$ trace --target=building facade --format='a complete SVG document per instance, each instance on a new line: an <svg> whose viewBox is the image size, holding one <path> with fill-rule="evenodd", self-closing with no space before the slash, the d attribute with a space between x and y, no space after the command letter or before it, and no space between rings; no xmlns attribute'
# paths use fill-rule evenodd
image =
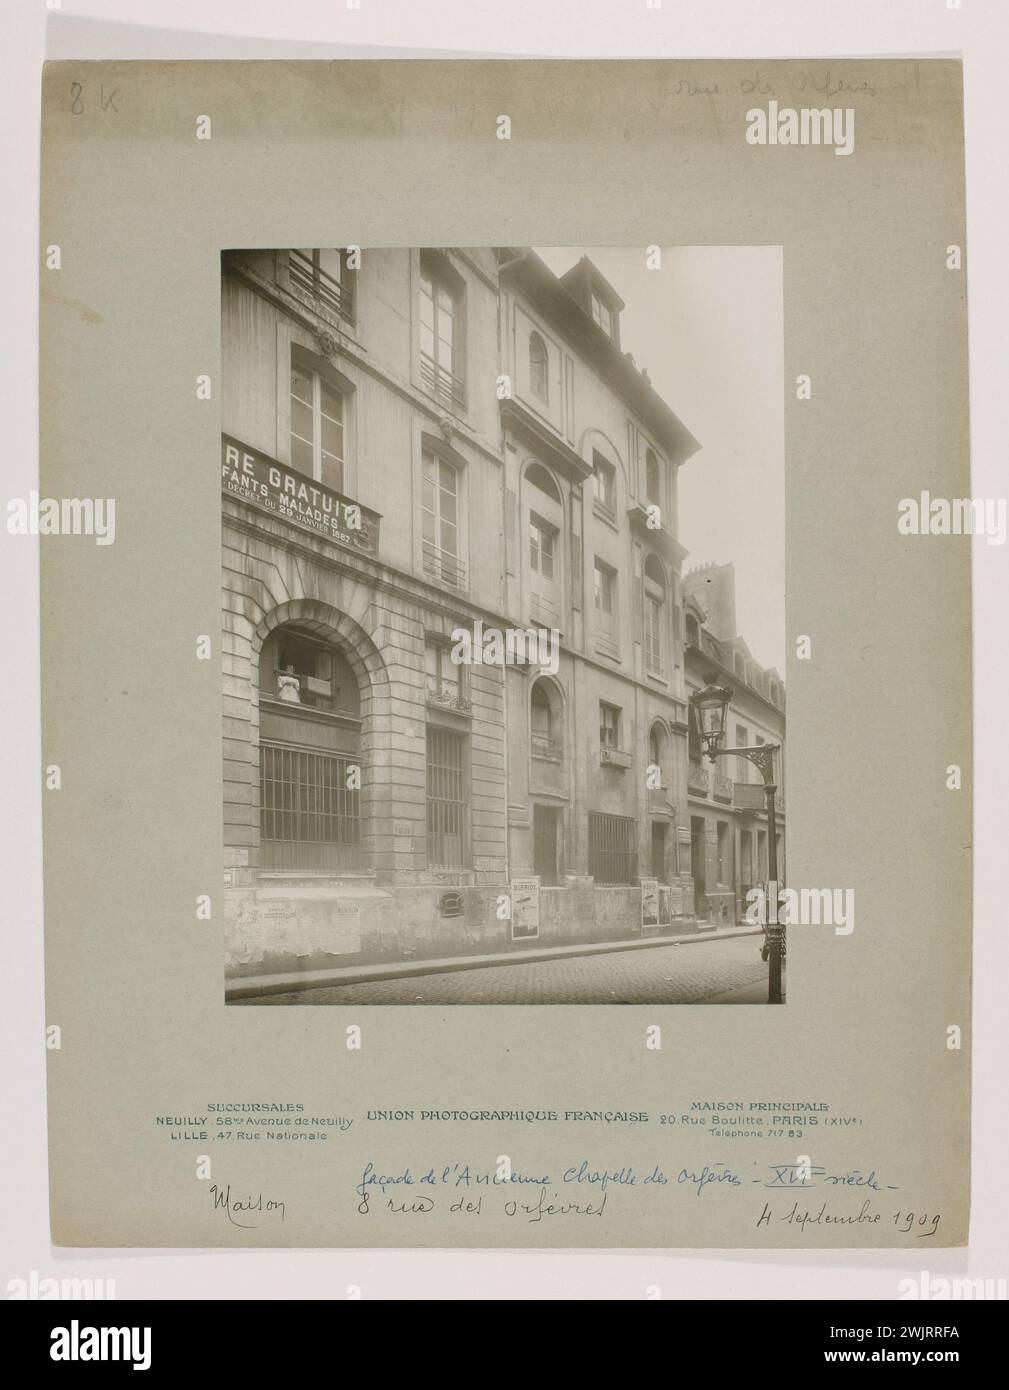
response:
<svg viewBox="0 0 1009 1390"><path fill-rule="evenodd" d="M691 929L696 924L687 705L685 552L678 540L677 471L700 446L620 346L620 296L585 257L560 278L527 248L499 249L236 251L222 257L222 488L226 970L231 977L500 952ZM486 635L528 634L499 661ZM468 659L460 660L460 633L474 634ZM716 889L705 859L705 904Z"/></svg>
<svg viewBox="0 0 1009 1390"><path fill-rule="evenodd" d="M688 570L683 579L685 618L685 663L688 698L711 681L733 691L726 718L724 746L734 748L780 745L781 753L774 755L778 881L785 883L785 688L777 669L761 667L753 658L744 639L736 631L734 566L710 564ZM756 766L744 756L719 758L713 764L703 757L698 736L691 730L687 782L691 843L691 866L698 918L712 925L743 920L747 891L769 878L769 841L763 778Z"/></svg>

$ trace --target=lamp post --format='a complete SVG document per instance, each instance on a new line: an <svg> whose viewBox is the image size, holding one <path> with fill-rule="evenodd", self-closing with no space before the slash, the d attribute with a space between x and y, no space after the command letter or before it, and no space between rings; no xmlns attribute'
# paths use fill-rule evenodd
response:
<svg viewBox="0 0 1009 1390"><path fill-rule="evenodd" d="M778 923L778 879L774 766L774 754L780 751L781 744L765 744L754 747L727 748L721 746L725 736L725 723L732 690L717 684L716 673L705 673L705 688L690 697L691 712L703 752L713 765L719 756L744 757L756 765L761 774L764 787L768 828L768 854L769 888L773 891L775 904L774 922L765 924L768 950L768 1004L782 1004L781 978L784 928ZM769 895L765 893L765 912Z"/></svg>

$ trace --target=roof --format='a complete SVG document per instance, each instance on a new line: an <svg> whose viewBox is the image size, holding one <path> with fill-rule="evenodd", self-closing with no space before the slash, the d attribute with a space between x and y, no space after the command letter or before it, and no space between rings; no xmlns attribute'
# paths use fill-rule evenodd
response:
<svg viewBox="0 0 1009 1390"><path fill-rule="evenodd" d="M685 461L700 449L700 443L652 386L647 378L593 320L564 283L575 273L587 274L582 262L603 284L607 283L595 266L585 257L562 278L558 278L531 248L504 248L512 256L501 264L501 278L513 281L554 325L563 331L571 343L592 359L596 367L625 403L632 409L677 463ZM623 303L611 288L616 303Z"/></svg>

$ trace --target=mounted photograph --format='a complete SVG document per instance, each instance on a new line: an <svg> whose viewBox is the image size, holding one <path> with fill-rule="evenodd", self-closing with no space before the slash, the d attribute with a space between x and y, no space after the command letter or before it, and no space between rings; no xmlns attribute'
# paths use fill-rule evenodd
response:
<svg viewBox="0 0 1009 1390"><path fill-rule="evenodd" d="M784 1004L784 927L759 922L751 909L786 883L783 258L780 246L346 248L222 252L222 581L225 1001L235 1004Z"/></svg>

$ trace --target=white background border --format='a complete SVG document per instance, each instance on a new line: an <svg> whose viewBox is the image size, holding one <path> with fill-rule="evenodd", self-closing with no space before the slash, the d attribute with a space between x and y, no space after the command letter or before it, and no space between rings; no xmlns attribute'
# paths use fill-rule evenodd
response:
<svg viewBox="0 0 1009 1390"><path fill-rule="evenodd" d="M0 318L0 367L6 436L0 459L0 503L38 487L37 349L39 108L41 64L49 58L249 58L446 56L753 58L963 56L965 67L972 487L975 498L1009 494L1007 352L1009 306L1006 55L1009 50L1009 3L994 0L875 0L662 0L659 11L638 0L366 0L357 11L341 0L288 0L283 6L242 0L5 0L0 18L4 198L0 204L0 253L4 270L4 311ZM4 654L0 795L0 916L4 967L0 998L0 1298L13 1278L113 1278L117 1298L345 1298L353 1286L367 1299L635 1300L650 1297L733 1299L896 1298L899 1280L922 1272L905 1251L571 1252L64 1252L50 1246L44 1100L37 540L0 533L0 649ZM1009 783L1009 620L1009 548L974 544L975 834L973 1212L969 1251L928 1251L927 1268L932 1275L1009 1279L1009 1209L1002 1170L1009 1150L1009 1104L1005 1099L1009 925L1005 796Z"/></svg>

